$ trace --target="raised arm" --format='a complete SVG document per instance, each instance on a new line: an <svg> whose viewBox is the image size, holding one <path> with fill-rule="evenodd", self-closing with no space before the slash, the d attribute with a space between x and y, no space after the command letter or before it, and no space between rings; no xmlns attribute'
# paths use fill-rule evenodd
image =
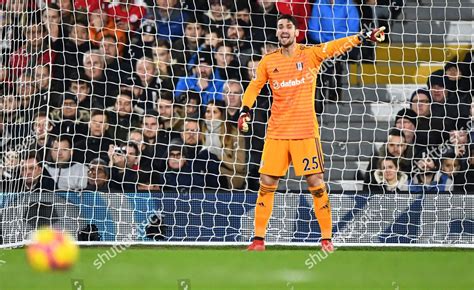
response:
<svg viewBox="0 0 474 290"><path fill-rule="evenodd" d="M357 34L327 42L323 44L319 45L313 47L313 51L318 58L322 61L326 59L336 57L340 55L344 54L360 44L364 41L379 42L383 42L385 39L384 31L386 29L383 26L379 28L375 28L370 31L363 31Z"/></svg>
<svg viewBox="0 0 474 290"><path fill-rule="evenodd" d="M324 43L320 45L314 46L313 50L316 55L321 61L342 55L349 51L354 47L358 46L361 42L361 38L359 34L354 35L338 39Z"/></svg>

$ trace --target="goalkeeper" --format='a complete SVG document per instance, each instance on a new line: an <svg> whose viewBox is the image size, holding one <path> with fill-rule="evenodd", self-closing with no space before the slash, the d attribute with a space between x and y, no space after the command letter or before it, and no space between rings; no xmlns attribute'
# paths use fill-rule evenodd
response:
<svg viewBox="0 0 474 290"><path fill-rule="evenodd" d="M260 185L255 212L255 235L253 241L247 250L258 251L265 250L264 241L267 225L273 209L274 195L278 185L279 178L285 175L291 162L293 162L296 174L305 176L308 184L308 188L313 197L314 209L321 230L322 240L321 244L322 250L332 252L334 249L331 241L332 235L332 225L331 210L326 187L323 179L324 165L319 133L319 129L314 106L316 79L321 63L326 59L342 55L365 40L376 41L384 41L384 27L374 29L370 31L313 46L298 45L295 40L299 33L295 18L290 15L282 15L278 17L276 34L281 48L273 52L265 55L258 66L256 75L249 85L243 96L243 102L238 122L239 129L243 132L247 132L249 128L250 116L250 109L253 105L262 87L269 81L273 96L273 101L262 158L260 169Z"/></svg>

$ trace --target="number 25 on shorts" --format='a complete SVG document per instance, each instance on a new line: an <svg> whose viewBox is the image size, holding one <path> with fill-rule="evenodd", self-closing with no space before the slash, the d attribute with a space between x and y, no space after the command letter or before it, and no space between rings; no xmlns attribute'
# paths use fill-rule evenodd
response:
<svg viewBox="0 0 474 290"><path fill-rule="evenodd" d="M304 167L304 171L315 170L319 168L319 163L316 156L313 156L311 162L309 158L304 158L303 161Z"/></svg>

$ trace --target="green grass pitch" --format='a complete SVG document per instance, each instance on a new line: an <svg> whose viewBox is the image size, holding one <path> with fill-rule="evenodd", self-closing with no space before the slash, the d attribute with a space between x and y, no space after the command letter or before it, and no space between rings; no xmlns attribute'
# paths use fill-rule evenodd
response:
<svg viewBox="0 0 474 290"><path fill-rule="evenodd" d="M394 290L417 289L474 289L474 250L424 249L338 249L333 253L326 256L315 248L281 248L269 247L266 252L247 252L238 247L225 248L132 247L123 251L110 260L102 264L101 268L97 270L99 255L108 251L112 254L111 247L81 247L79 263L70 271L59 273L37 273L30 269L26 262L24 249L0 250L0 290L26 289L59 290L77 289L89 290L171 289L205 290L216 289L282 289L289 290L312 289L390 289ZM72 287L75 280L81 280L82 288Z"/></svg>

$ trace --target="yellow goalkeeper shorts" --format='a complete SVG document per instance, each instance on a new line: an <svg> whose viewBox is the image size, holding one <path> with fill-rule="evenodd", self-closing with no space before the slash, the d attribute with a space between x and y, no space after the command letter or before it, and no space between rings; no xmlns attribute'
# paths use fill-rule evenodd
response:
<svg viewBox="0 0 474 290"><path fill-rule="evenodd" d="M283 139L271 139L267 138L264 145L259 173L274 176L285 176L291 161L293 164L296 175L301 176L325 172L324 171L324 163L321 144L320 140L317 138L301 139L297 140Z"/></svg>

